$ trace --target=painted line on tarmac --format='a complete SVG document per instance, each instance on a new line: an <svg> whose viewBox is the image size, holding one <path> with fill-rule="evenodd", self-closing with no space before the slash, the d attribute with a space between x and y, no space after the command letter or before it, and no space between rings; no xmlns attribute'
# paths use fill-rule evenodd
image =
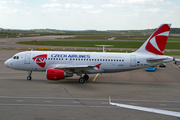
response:
<svg viewBox="0 0 180 120"><path fill-rule="evenodd" d="M94 82L99 74L98 72L97 74L93 80Z"/></svg>
<svg viewBox="0 0 180 120"><path fill-rule="evenodd" d="M110 104L107 102L101 102L101 104Z"/></svg>
<svg viewBox="0 0 180 120"><path fill-rule="evenodd" d="M171 64L178 69L180 68L176 66L177 65Z"/></svg>
<svg viewBox="0 0 180 120"><path fill-rule="evenodd" d="M58 100L74 100L72 99L76 100L73 98L62 98L48 97L20 97L6 96L0 96L1 99L6 99L4 98L13 99L13 98L20 99L42 99L43 101L43 99ZM112 99L114 100L130 102L131 100L132 104L134 102L135 104L136 101L141 102L163 102L161 103L165 102L180 103L180 101L176 101L170 100L168 101L164 100L166 101L160 100L139 100L125 99ZM108 100L110 99L106 99L96 98L98 99L90 98L77 98L75 99L82 100L88 100L97 101Z"/></svg>
<svg viewBox="0 0 180 120"><path fill-rule="evenodd" d="M73 98L61 98L47 97L20 97L6 96L0 96L0 99L5 99L6 98L11 99L15 98L20 100L21 99L41 99L45 101L56 100L74 100L72 99L76 100ZM114 99L112 100L117 100L123 102L124 101L132 103L139 102L161 102L162 105L164 103L162 102L173 103L180 103L180 101L175 101L171 100L167 101L159 100L139 100L125 99ZM77 98L75 99L82 100L86 100L97 101L110 100L108 99L102 99L98 98L100 99L88 98ZM45 100L45 99L49 99L50 100Z"/></svg>
<svg viewBox="0 0 180 120"><path fill-rule="evenodd" d="M47 104L0 104L0 106L34 106L47 107L87 107L83 105L61 105L57 104L59 105ZM105 106L88 106L88 107L93 107L100 108L109 108L109 105Z"/></svg>
<svg viewBox="0 0 180 120"><path fill-rule="evenodd" d="M16 100L16 102L24 102L24 100Z"/></svg>
<svg viewBox="0 0 180 120"><path fill-rule="evenodd" d="M32 106L47 107L76 107L85 108L88 106L78 105L58 105L44 104L2 104L4 103L0 104L0 106ZM96 108L109 108L110 106L108 105L106 106L89 106L87 107ZM165 109L170 110L180 110L180 108L159 108L157 109L162 109L167 110ZM111 108L115 109L113 108L119 109L119 108L115 106L111 106L112 107Z"/></svg>
<svg viewBox="0 0 180 120"><path fill-rule="evenodd" d="M43 102L48 102L49 103L53 101L45 101Z"/></svg>

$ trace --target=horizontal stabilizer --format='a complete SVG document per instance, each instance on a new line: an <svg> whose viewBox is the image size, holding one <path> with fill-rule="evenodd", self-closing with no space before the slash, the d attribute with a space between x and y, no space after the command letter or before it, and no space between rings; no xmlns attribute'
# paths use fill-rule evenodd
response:
<svg viewBox="0 0 180 120"><path fill-rule="evenodd" d="M148 58L147 61L154 61L155 62L165 60L170 59L167 57L163 57L165 58Z"/></svg>

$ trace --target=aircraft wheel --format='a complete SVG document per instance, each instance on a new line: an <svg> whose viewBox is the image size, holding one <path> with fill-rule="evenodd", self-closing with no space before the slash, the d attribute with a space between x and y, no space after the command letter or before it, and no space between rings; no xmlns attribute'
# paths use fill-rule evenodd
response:
<svg viewBox="0 0 180 120"><path fill-rule="evenodd" d="M31 80L32 78L33 77L29 76L28 75L27 80Z"/></svg>
<svg viewBox="0 0 180 120"><path fill-rule="evenodd" d="M85 81L85 79L83 78L79 78L79 83L83 84Z"/></svg>
<svg viewBox="0 0 180 120"><path fill-rule="evenodd" d="M86 74L82 77L86 80L90 79L89 78L89 75Z"/></svg>

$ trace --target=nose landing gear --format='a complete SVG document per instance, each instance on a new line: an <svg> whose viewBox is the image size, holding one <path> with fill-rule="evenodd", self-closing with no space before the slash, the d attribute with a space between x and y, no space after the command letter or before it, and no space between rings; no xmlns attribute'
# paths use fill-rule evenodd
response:
<svg viewBox="0 0 180 120"><path fill-rule="evenodd" d="M28 71L28 73L27 80L31 80L33 78L31 77L32 71Z"/></svg>

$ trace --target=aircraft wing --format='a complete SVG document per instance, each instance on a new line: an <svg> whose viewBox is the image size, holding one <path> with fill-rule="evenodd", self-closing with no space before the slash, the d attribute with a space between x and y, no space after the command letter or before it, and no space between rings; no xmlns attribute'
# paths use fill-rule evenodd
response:
<svg viewBox="0 0 180 120"><path fill-rule="evenodd" d="M119 107L131 109L142 111L150 112L160 114L171 116L178 117L180 117L180 112L177 112L165 110L158 109L145 107L136 106L123 104L116 103L112 103L110 97L109 99L109 103L110 105L114 105Z"/></svg>
<svg viewBox="0 0 180 120"><path fill-rule="evenodd" d="M53 64L49 66L48 67L48 68L61 69L99 69L101 64L101 63L97 65L76 65L62 64Z"/></svg>

